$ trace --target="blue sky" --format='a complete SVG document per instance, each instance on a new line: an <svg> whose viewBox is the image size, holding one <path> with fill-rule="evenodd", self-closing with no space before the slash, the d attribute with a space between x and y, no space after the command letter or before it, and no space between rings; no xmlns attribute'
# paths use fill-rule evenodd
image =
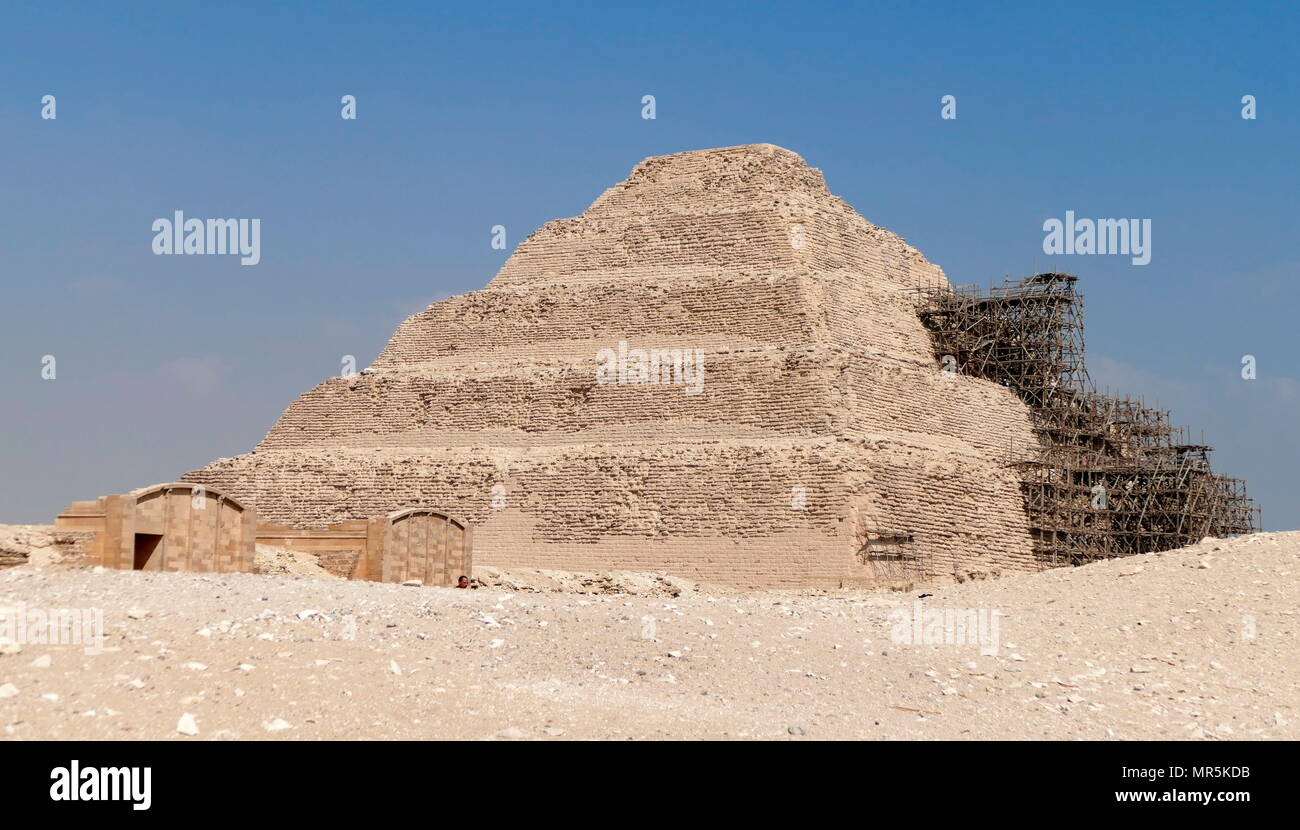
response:
<svg viewBox="0 0 1300 830"><path fill-rule="evenodd" d="M1215 469L1247 479L1269 529L1300 528L1300 387L1296 229L1300 185L1299 13L1291 3L898 4L493 4L486 10L425 4L192 3L70 4L51 2L0 7L0 463L0 523L46 523L67 502L171 479L210 460L250 450L294 397L339 370L344 353L367 365L403 317L437 298L483 287L509 254L489 247L491 226L506 225L510 248L547 219L575 215L647 155L765 141L799 152L865 217L902 235L961 284L1054 269L1078 273L1086 300L1089 366L1099 384L1161 404L1216 448ZM242 268L236 258L153 256L151 222L180 208L193 217L261 217L262 263ZM1068 210L1085 217L1150 217L1154 231L1152 263L1134 267L1125 256L1046 257L1041 223ZM956 95L958 119L940 120L940 96ZM341 95L357 96L358 119L339 118ZM1242 95L1257 96L1258 119L1240 118ZM57 356L57 381L39 377L44 354ZM57 96L57 120L39 117L44 94ZM656 95L657 119L640 118L642 95ZM1254 354L1259 377L1241 380L1240 359Z"/></svg>

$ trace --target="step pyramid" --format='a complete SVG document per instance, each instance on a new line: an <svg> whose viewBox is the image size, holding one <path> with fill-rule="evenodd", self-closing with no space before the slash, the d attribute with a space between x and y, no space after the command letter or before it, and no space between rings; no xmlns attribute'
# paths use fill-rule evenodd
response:
<svg viewBox="0 0 1300 830"><path fill-rule="evenodd" d="M1034 445L1028 410L1007 388L981 379L941 372L916 311L915 289L948 284L942 270L896 235L868 222L827 189L822 174L796 154L768 143L649 157L577 217L550 221L522 242L485 289L436 302L403 322L372 366L355 375L329 378L293 402L253 452L219 460L185 476L252 504L267 521L307 528L429 504L474 524L476 564L589 571L650 570L743 587L859 584L920 574L972 578L1036 569L1019 481L1005 463L1011 447Z"/></svg>

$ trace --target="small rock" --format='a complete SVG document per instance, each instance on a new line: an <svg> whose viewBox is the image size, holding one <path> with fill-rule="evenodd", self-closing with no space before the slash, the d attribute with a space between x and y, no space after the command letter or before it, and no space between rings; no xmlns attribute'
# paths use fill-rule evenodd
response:
<svg viewBox="0 0 1300 830"><path fill-rule="evenodd" d="M19 690L13 683L6 683L0 686L0 699L5 699L19 695Z"/></svg>
<svg viewBox="0 0 1300 830"><path fill-rule="evenodd" d="M128 618L136 620L143 619L148 616L150 612L146 609L138 607L131 607L126 611Z"/></svg>
<svg viewBox="0 0 1300 830"><path fill-rule="evenodd" d="M794 725L796 726L789 726L787 730L788 734L796 736L801 736L807 734L804 728L800 726Z"/></svg>
<svg viewBox="0 0 1300 830"><path fill-rule="evenodd" d="M266 731L271 732L280 731L292 728L291 724L284 720L279 718L275 718L264 722L263 727Z"/></svg>
<svg viewBox="0 0 1300 830"><path fill-rule="evenodd" d="M194 715L190 713L184 713L180 718L176 727L176 731L182 734L193 736L199 734L199 729Z"/></svg>
<svg viewBox="0 0 1300 830"><path fill-rule="evenodd" d="M49 668L52 664L52 656L48 655L43 655L31 661L30 666L37 668Z"/></svg>
<svg viewBox="0 0 1300 830"><path fill-rule="evenodd" d="M496 738L507 739L520 739L525 737L525 733L520 729L513 727L509 727L496 733Z"/></svg>

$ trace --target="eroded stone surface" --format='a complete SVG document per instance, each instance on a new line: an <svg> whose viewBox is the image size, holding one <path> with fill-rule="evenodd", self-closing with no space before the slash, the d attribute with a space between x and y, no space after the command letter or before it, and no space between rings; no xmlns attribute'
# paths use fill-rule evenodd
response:
<svg viewBox="0 0 1300 830"><path fill-rule="evenodd" d="M941 270L899 237L866 221L827 190L821 174L792 152L765 144L648 158L579 217L549 222L524 241L485 289L435 303L404 322L368 371L326 380L294 402L252 453L215 462L187 475L255 504L266 521L311 528L419 505L437 505L474 523L476 562L488 566L582 571L660 571L709 582L754 587L852 584L886 575L861 552L865 533L912 535L905 548L934 574L963 578L1035 569L1017 480L1001 463L1009 447L1034 443L1026 408L1007 389L975 378L940 375L909 291L947 281ZM677 384L598 384L598 352L622 341L631 349L699 349L705 361L699 395Z"/></svg>

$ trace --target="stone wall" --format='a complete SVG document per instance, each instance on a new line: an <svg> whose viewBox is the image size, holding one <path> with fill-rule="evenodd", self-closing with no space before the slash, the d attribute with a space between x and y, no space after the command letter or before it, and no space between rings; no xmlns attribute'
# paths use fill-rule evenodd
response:
<svg viewBox="0 0 1300 830"><path fill-rule="evenodd" d="M56 531L81 533L92 537L85 550L93 560L107 568L131 570L223 572L250 572L254 569L256 511L210 486L196 487L188 483L166 483L138 489L129 493L105 495L94 501L74 502L56 518Z"/></svg>

